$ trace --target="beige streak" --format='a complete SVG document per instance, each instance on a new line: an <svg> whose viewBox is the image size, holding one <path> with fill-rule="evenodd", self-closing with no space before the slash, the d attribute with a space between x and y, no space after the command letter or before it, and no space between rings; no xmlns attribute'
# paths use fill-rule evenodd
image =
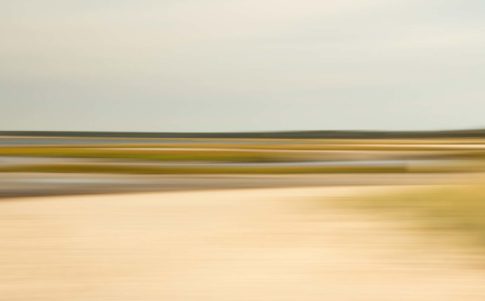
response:
<svg viewBox="0 0 485 301"><path fill-rule="evenodd" d="M58 197L15 200L0 202L0 301L83 301L87 300L106 301L142 300L199 301L299 300L372 301L422 300L459 301L485 300L485 273L475 269L465 251L440 248L415 232L404 228L399 223L337 205L338 201L350 196L383 192L382 188L342 188L269 189L90 196Z"/></svg>

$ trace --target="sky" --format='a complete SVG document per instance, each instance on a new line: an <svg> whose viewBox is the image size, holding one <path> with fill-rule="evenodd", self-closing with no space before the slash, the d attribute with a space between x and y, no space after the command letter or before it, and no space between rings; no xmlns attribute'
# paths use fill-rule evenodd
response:
<svg viewBox="0 0 485 301"><path fill-rule="evenodd" d="M422 130L478 128L485 127L485 1L477 0L161 0L0 0L0 130L158 131L234 131L371 129L390 130Z"/></svg>

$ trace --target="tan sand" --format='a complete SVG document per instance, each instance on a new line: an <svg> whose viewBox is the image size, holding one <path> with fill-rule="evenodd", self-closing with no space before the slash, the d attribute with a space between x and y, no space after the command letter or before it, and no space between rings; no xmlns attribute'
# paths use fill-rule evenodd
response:
<svg viewBox="0 0 485 301"><path fill-rule="evenodd" d="M335 201L349 196L381 192L380 188L348 188L269 189L117 195L20 199L0 202L0 300L11 301L87 301L142 301L146 300L195 301L303 300L368 301L412 300L433 301L485 301L485 271L478 269L464 251L444 249L396 223L336 205Z"/></svg>

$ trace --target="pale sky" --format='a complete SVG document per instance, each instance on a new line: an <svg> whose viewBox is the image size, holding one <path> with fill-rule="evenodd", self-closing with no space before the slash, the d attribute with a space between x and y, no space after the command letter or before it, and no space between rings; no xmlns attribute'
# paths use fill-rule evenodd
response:
<svg viewBox="0 0 485 301"><path fill-rule="evenodd" d="M0 0L0 130L189 131L329 130L342 129L441 129L485 127L485 1L481 0L115 0Z"/></svg>

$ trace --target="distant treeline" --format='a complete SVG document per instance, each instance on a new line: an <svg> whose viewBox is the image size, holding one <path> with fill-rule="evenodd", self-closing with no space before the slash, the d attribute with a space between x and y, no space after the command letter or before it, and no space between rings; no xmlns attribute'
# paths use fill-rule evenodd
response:
<svg viewBox="0 0 485 301"><path fill-rule="evenodd" d="M71 138L75 137L94 138L240 138L283 139L287 138L296 139L322 139L326 138L331 139L376 139L409 138L485 138L485 129L479 129L475 130L430 131L297 131L275 132L247 132L217 133L167 133L145 132L107 132L61 131L0 131L0 136L40 137L67 137Z"/></svg>

